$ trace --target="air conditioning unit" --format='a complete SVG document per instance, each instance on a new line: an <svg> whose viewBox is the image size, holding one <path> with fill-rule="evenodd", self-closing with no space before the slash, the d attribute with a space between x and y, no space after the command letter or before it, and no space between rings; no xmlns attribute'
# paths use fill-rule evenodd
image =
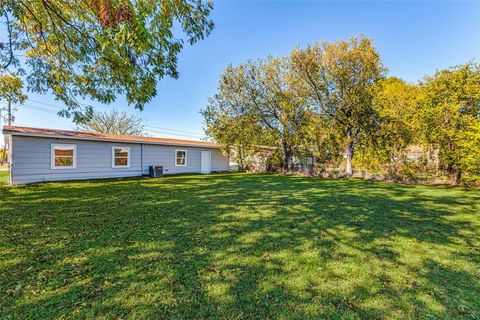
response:
<svg viewBox="0 0 480 320"><path fill-rule="evenodd" d="M158 177L162 177L163 175L163 166L149 166L149 177L154 178Z"/></svg>

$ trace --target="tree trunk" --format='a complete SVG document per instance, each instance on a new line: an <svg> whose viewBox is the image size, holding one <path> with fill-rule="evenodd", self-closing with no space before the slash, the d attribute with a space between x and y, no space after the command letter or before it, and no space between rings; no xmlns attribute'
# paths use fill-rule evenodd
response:
<svg viewBox="0 0 480 320"><path fill-rule="evenodd" d="M285 138L283 136L281 141L282 149L282 168L284 172L287 172L289 168L289 157L287 143Z"/></svg>
<svg viewBox="0 0 480 320"><path fill-rule="evenodd" d="M452 142L449 142L448 145L448 151L446 169L447 173L450 178L455 172L456 175L454 168L454 162L451 155L453 154L454 147Z"/></svg>
<svg viewBox="0 0 480 320"><path fill-rule="evenodd" d="M461 183L462 171L459 169L458 168L455 172L455 184L457 185Z"/></svg>
<svg viewBox="0 0 480 320"><path fill-rule="evenodd" d="M354 142L353 142L351 129L348 129L347 133L347 137L348 141L346 153L346 177L351 177L353 173L352 166L352 162L354 150Z"/></svg>
<svg viewBox="0 0 480 320"><path fill-rule="evenodd" d="M239 172L244 172L244 168L243 153L243 149L244 148L240 147L238 149L238 156L239 164L238 162L239 168Z"/></svg>

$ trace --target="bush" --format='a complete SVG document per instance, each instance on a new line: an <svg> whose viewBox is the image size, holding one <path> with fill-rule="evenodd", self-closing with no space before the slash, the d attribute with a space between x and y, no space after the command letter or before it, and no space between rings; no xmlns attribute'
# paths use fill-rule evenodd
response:
<svg viewBox="0 0 480 320"><path fill-rule="evenodd" d="M402 164L399 169L400 176L404 179L411 181L415 180L417 176L417 172L419 172L420 166L416 163L413 161L407 160L402 163Z"/></svg>

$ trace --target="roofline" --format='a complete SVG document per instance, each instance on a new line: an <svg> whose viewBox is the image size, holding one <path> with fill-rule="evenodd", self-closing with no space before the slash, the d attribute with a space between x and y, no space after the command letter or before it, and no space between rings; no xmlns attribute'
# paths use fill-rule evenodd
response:
<svg viewBox="0 0 480 320"><path fill-rule="evenodd" d="M28 133L24 133L18 132L14 130L3 129L3 134L8 135L31 137L50 138L59 139L78 140L89 141L112 142L134 144L162 145L171 146L181 146L188 147L205 148L220 149L222 145L212 143L211 145L194 144L186 142L186 143L160 142L133 140L119 139L107 138L83 137L79 137L69 136L48 134Z"/></svg>

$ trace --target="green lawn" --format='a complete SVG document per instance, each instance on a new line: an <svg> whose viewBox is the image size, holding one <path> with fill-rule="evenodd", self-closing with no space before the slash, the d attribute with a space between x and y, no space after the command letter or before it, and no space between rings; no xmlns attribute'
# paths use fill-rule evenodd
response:
<svg viewBox="0 0 480 320"><path fill-rule="evenodd" d="M480 318L480 190L442 187L412 186L356 180L330 180L293 176L240 174L177 176L159 179L135 179L41 184L19 187L0 187L0 314L2 319L50 318L159 319L165 318L288 319L324 318L345 319L388 318L393 319Z"/></svg>
<svg viewBox="0 0 480 320"><path fill-rule="evenodd" d="M8 175L9 173L4 171L0 171L0 188L2 185L6 185L8 182Z"/></svg>

